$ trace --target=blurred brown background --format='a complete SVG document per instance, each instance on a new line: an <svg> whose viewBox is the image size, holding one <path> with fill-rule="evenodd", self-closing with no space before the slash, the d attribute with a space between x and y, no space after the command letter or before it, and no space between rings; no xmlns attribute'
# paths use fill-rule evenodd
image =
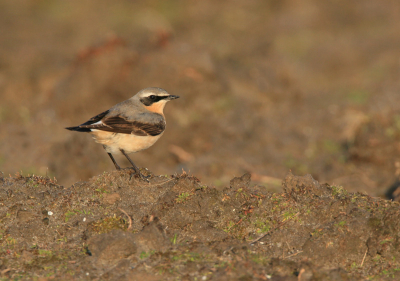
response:
<svg viewBox="0 0 400 281"><path fill-rule="evenodd" d="M31 0L10 1L2 0L0 6L0 169L6 175L18 172L54 176L65 186L115 168L101 146L93 142L90 136L67 131L63 127L81 124L89 118L130 97L143 88L153 86L161 87L182 98L168 104L165 111L168 122L167 131L156 145L131 157L140 167L146 167L156 174L171 174L185 169L208 184L223 185L231 178L247 171L253 173L253 179L272 189L279 189L279 180L290 170L299 175L311 173L317 180L343 186L352 191L365 191L372 195L383 195L398 175L400 150L400 2L387 0L325 1L316 0L178 1Z"/></svg>

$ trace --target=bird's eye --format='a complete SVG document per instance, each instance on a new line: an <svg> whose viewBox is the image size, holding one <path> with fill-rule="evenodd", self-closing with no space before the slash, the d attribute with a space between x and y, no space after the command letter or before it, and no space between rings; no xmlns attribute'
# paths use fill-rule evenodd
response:
<svg viewBox="0 0 400 281"><path fill-rule="evenodd" d="M152 100L155 100L156 98L156 96L155 95L151 95L148 97Z"/></svg>

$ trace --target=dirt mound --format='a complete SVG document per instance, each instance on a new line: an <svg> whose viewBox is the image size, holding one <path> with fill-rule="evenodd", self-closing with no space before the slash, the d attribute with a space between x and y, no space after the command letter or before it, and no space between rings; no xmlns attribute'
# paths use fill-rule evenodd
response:
<svg viewBox="0 0 400 281"><path fill-rule="evenodd" d="M398 278L400 220L398 216L399 204L358 193L349 193L341 187L318 183L310 176L298 177L291 174L287 175L283 183L284 193L270 193L262 186L252 186L249 173L231 180L230 186L220 189L204 185L196 178L185 174L170 176L152 176L149 182L132 177L129 170L101 174L87 182L79 182L67 188L57 185L55 180L36 176L0 178L0 221L1 225L0 254L0 271L4 279L26 279L41 277L70 280L81 279L124 280L240 280L361 280L371 276L385 279Z"/></svg>

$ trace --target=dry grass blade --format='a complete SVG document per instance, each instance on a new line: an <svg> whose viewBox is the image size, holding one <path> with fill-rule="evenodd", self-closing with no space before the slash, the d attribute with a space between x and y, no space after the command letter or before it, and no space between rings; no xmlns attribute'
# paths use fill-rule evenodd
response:
<svg viewBox="0 0 400 281"><path fill-rule="evenodd" d="M118 208L121 212L122 212L127 216L129 221L129 225L127 230L131 230L132 228L132 221L131 217L127 214L128 213L123 210L124 209Z"/></svg>

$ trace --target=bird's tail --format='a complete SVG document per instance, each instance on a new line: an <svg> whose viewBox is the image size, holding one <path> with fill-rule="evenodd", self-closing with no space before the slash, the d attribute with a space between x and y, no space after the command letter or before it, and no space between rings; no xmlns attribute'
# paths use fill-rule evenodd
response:
<svg viewBox="0 0 400 281"><path fill-rule="evenodd" d="M76 126L72 127L66 127L65 129L72 131L85 132L91 132L91 130L87 128L82 128L79 126Z"/></svg>

